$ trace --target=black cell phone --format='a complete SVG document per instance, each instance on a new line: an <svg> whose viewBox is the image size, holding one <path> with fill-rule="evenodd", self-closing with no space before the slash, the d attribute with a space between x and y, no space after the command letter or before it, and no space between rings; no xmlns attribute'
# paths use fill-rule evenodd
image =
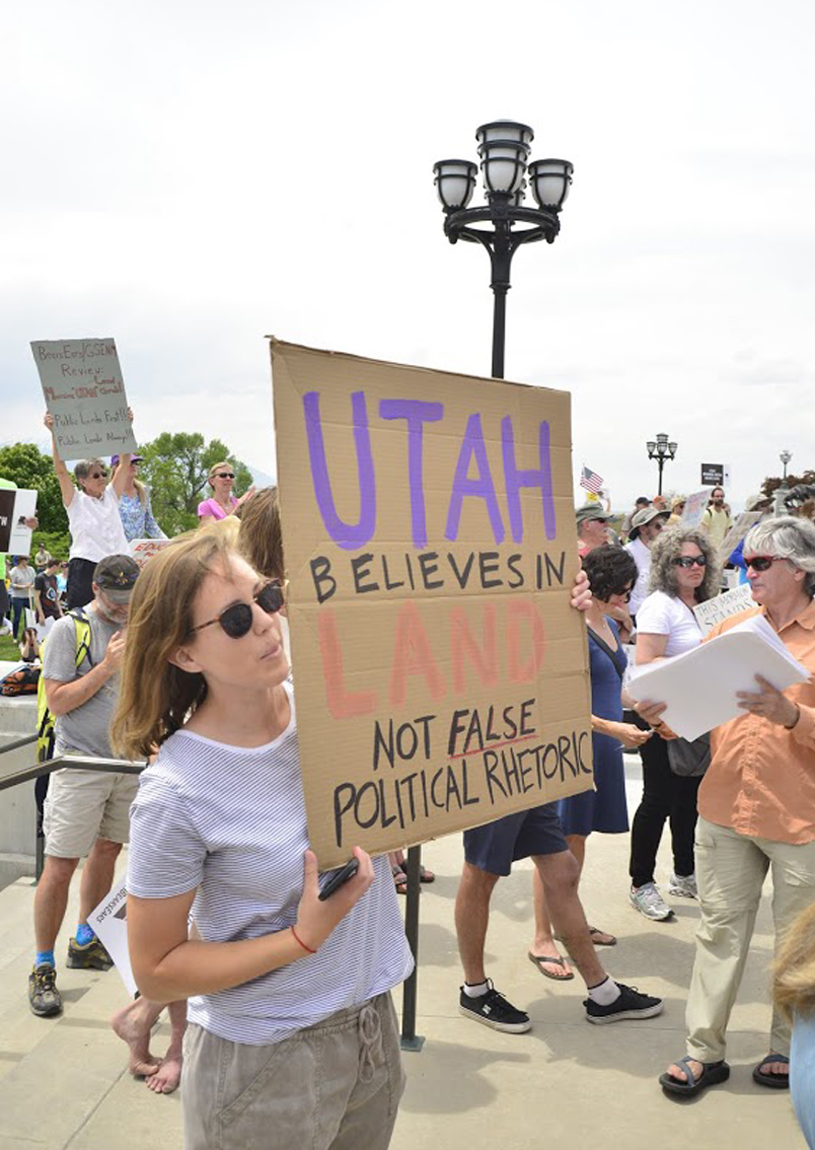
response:
<svg viewBox="0 0 815 1150"><path fill-rule="evenodd" d="M359 861L355 856L342 868L334 872L326 883L321 889L318 897L320 901L325 901L341 886L355 875L359 868Z"/></svg>

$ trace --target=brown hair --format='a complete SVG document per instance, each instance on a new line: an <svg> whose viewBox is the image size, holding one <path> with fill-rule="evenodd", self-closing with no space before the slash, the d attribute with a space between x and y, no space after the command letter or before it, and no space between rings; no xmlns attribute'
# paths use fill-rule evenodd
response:
<svg viewBox="0 0 815 1150"><path fill-rule="evenodd" d="M250 564L264 577L285 581L285 571L280 520L278 488L270 487L255 493L242 509L238 542L239 549Z"/></svg>
<svg viewBox="0 0 815 1150"><path fill-rule="evenodd" d="M235 551L224 531L195 531L178 537L145 565L135 585L132 595L118 702L111 726L111 741L117 752L127 758L149 757L163 741L180 728L207 696L207 682L200 673L186 672L170 662L170 657L188 635L193 625L193 604L204 579L220 563L227 564Z"/></svg>
<svg viewBox="0 0 815 1150"><path fill-rule="evenodd" d="M776 1005L789 1018L794 1012L811 1013L815 1008L815 903L801 913L793 922L783 940L774 965L773 995Z"/></svg>

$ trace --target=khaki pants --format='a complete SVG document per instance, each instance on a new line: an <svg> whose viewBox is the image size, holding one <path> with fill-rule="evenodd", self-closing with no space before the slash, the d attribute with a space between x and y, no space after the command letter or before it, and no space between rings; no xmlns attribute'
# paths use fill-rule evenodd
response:
<svg viewBox="0 0 815 1150"><path fill-rule="evenodd" d="M766 873L771 869L773 882L772 906L777 946L785 930L815 899L815 842L798 845L748 837L699 817L696 833L695 861L701 916L696 936L696 955L686 1011L688 1057L704 1062L715 1062L725 1058L725 1035L730 1014L741 982ZM790 1028L777 1010L773 1011L769 1050L789 1056Z"/></svg>
<svg viewBox="0 0 815 1150"><path fill-rule="evenodd" d="M274 1045L256 1046L228 1041L190 1024L184 1039L184 1075L183 1100L186 1150L387 1150L404 1086L395 1013L390 994L383 994L356 1008L345 1010Z"/></svg>

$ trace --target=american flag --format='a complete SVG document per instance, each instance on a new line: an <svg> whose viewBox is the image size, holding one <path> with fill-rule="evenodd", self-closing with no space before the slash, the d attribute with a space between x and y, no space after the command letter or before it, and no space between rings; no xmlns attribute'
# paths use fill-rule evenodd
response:
<svg viewBox="0 0 815 1150"><path fill-rule="evenodd" d="M596 494L602 489L604 481L602 477L598 474L583 465L580 480L580 486L587 490Z"/></svg>

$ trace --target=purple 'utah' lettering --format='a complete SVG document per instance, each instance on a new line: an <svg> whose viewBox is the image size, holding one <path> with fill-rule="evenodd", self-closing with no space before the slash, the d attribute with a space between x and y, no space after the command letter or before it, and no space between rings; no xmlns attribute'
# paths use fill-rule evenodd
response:
<svg viewBox="0 0 815 1150"><path fill-rule="evenodd" d="M514 433L511 416L503 419L501 424L504 471L511 533L514 541L519 542L523 541L524 528L519 491L523 488L539 487L541 491L543 517L546 538L552 540L556 535L556 518L553 495L551 467L550 426L548 421L542 421L539 426L539 468L519 471L516 467Z"/></svg>
<svg viewBox="0 0 815 1150"><path fill-rule="evenodd" d="M387 420L406 419L408 431L408 473L411 503L411 518L413 545L422 550L427 544L426 512L423 485L423 423L428 422L438 422L443 418L444 408L442 403L403 399L381 400L380 417Z"/></svg>
<svg viewBox="0 0 815 1150"><path fill-rule="evenodd" d="M333 541L343 549L354 550L363 546L373 537L376 525L376 497L374 467L364 391L352 392L352 413L360 498L360 514L357 524L346 524L340 519L335 506L328 469L320 412L318 391L303 394L303 403L313 485L316 498L323 521Z"/></svg>

